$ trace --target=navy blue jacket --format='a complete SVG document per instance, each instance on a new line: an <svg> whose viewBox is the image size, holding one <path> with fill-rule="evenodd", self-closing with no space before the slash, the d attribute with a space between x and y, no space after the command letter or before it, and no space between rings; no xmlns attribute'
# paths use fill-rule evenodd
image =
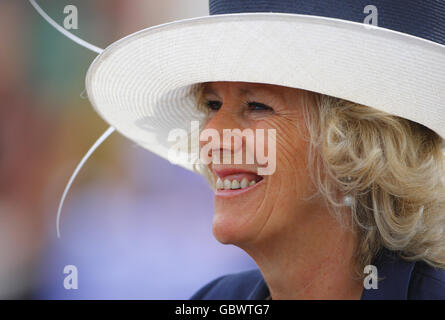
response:
<svg viewBox="0 0 445 320"><path fill-rule="evenodd" d="M383 300L390 299L394 300L417 299L445 299L445 270L434 268L422 261L409 262L400 258L394 253L386 250L382 250L373 263L377 267L378 273L378 278L381 279L378 283L378 289L364 289L361 298L363 300ZM210 282L202 288L191 297L192 300L262 300L269 296L269 290L259 270L257 269L222 276Z"/></svg>

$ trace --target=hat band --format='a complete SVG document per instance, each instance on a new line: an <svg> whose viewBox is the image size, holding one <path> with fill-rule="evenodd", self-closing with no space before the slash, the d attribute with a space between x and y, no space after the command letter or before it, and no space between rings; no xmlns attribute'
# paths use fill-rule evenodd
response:
<svg viewBox="0 0 445 320"><path fill-rule="evenodd" d="M445 45L445 0L397 0L392 1L384 0L351 0L347 1L329 0L209 0L209 11L210 15L237 13L258 12L270 12L287 13L320 16L340 19L363 23L370 14L377 14L378 23L372 23L381 27L408 34Z"/></svg>

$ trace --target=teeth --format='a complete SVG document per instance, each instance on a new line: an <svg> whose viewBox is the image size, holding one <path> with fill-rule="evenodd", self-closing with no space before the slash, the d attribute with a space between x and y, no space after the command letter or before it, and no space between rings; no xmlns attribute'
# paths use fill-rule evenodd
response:
<svg viewBox="0 0 445 320"><path fill-rule="evenodd" d="M228 179L222 180L218 176L216 183L216 189L222 190L220 189L231 190L247 188L256 184L255 180L250 181L246 178L243 178L240 183L239 181L235 179L231 181Z"/></svg>
<svg viewBox="0 0 445 320"><path fill-rule="evenodd" d="M216 189L223 189L224 187L224 185L221 179L218 177L216 184Z"/></svg>

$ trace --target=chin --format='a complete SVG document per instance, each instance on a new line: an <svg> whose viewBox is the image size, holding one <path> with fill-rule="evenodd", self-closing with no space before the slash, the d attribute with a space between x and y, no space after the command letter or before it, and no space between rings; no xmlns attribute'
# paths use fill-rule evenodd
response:
<svg viewBox="0 0 445 320"><path fill-rule="evenodd" d="M252 237L252 232L249 232L249 228L247 223L239 215L227 213L216 212L213 219L212 230L214 236L220 243L225 244L232 244L238 246L249 241Z"/></svg>

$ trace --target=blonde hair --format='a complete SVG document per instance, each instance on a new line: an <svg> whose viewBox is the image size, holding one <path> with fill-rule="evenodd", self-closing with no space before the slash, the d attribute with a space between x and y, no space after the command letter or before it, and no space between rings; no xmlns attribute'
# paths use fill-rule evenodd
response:
<svg viewBox="0 0 445 320"><path fill-rule="evenodd" d="M435 267L445 268L445 193L444 148L442 138L433 131L418 123L362 105L341 99L307 91L303 98L303 109L304 123L307 128L309 145L308 156L309 172L317 190L317 195L321 195L330 210L336 217L340 217L345 206L338 198L338 194L351 196L353 200L350 206L350 221L358 236L356 255L358 266L362 271L364 266L371 263L379 250L384 247L397 252L406 260L422 260ZM207 168L199 167L198 171L212 181ZM197 107L205 112L201 105L202 99L198 89L197 94ZM307 103L307 98L313 96L316 105Z"/></svg>

